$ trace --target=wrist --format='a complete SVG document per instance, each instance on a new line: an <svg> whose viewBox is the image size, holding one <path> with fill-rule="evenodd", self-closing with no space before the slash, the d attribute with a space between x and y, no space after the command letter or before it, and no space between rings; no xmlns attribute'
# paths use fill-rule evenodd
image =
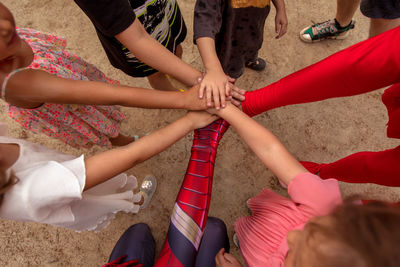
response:
<svg viewBox="0 0 400 267"><path fill-rule="evenodd" d="M221 73L225 75L225 74L222 67L218 61L218 64L213 64L209 66L205 66L205 70L206 74L209 73Z"/></svg>
<svg viewBox="0 0 400 267"><path fill-rule="evenodd" d="M236 110L238 109L231 104L229 104L224 108L222 108L219 110L218 111L216 115L217 115L222 118L228 121L230 115L234 112L235 112L235 108Z"/></svg>
<svg viewBox="0 0 400 267"><path fill-rule="evenodd" d="M189 111L184 117L182 117L184 125L186 125L188 129L187 130L188 132L195 129L196 128L195 125L194 119L192 117L192 112Z"/></svg>
<svg viewBox="0 0 400 267"><path fill-rule="evenodd" d="M180 92L182 91L176 93L178 94L177 98L178 100L177 103L178 103L177 106L178 109L184 109L188 110L189 96L188 91L186 91Z"/></svg>
<svg viewBox="0 0 400 267"><path fill-rule="evenodd" d="M196 69L195 73L191 79L193 83L188 86L193 86L199 83L199 79L200 80L200 82L203 77L203 73L199 71Z"/></svg>

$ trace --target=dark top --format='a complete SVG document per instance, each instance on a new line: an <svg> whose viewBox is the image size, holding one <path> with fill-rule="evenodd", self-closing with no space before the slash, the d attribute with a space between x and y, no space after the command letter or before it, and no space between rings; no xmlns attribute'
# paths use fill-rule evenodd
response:
<svg viewBox="0 0 400 267"><path fill-rule="evenodd" d="M360 9L363 15L364 15L370 18L383 19L395 19L400 18L400 0L362 0L360 5Z"/></svg>
<svg viewBox="0 0 400 267"><path fill-rule="evenodd" d="M110 61L113 66L120 69L130 76L139 77L145 77L158 71L140 61L125 47L117 40L114 36L124 31L138 18L144 27L148 34L174 53L177 45L181 43L186 36L186 27L177 4L175 0L78 0L74 0L90 19L94 25L100 41Z"/></svg>
<svg viewBox="0 0 400 267"><path fill-rule="evenodd" d="M197 0L194 12L194 42L201 37L209 37L215 40L217 54L224 71L233 78L237 78L241 76L243 72L245 63L250 60L257 58L258 50L262 47L265 21L269 13L270 9L269 1L260 1L210 0ZM252 6L252 2L261 3L262 6ZM247 2L243 3L236 4L237 2Z"/></svg>

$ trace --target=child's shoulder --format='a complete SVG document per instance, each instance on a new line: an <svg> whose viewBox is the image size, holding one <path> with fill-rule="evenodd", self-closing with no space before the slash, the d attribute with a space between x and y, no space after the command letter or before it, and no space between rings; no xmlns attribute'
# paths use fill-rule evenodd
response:
<svg viewBox="0 0 400 267"><path fill-rule="evenodd" d="M292 180L288 186L288 192L292 200L296 203L306 207L310 208L316 212L316 215L325 215L326 212L330 212L332 208L333 208L342 203L342 199L341 195L338 181L335 179L321 179L319 176L306 172L298 175Z"/></svg>

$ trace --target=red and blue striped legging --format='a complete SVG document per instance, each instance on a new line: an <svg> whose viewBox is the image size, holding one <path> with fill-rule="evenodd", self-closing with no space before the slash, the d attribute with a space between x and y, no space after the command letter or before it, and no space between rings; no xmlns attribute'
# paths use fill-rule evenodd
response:
<svg viewBox="0 0 400 267"><path fill-rule="evenodd" d="M218 144L229 125L226 121L219 119L206 127L195 130L191 154L187 170L181 187L177 197L171 217L170 224L165 242L155 266L158 267L167 267L194 266L206 223L211 197L211 193L215 161Z"/></svg>
<svg viewBox="0 0 400 267"><path fill-rule="evenodd" d="M400 139L400 26L375 37L359 43L341 51L319 62L294 73L266 87L246 93L246 99L242 104L244 112L251 116L282 106L319 101L331 98L357 95L390 86L382 96L382 101L387 107L389 119L387 127L387 137ZM396 148L378 152L359 152L329 164L320 164L309 162L303 162L304 166L314 173L318 172L322 178L335 178L341 181L350 182L365 182L391 186L400 186L400 145Z"/></svg>

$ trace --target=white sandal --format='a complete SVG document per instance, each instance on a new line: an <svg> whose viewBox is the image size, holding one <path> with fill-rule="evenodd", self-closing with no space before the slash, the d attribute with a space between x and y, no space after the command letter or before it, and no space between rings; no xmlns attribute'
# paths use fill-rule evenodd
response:
<svg viewBox="0 0 400 267"><path fill-rule="evenodd" d="M140 204L140 209L145 209L148 205L153 195L156 190L157 186L157 182L154 176L150 175L147 175L142 182L142 183L139 189L139 193L142 194L143 198L143 202L141 206Z"/></svg>

